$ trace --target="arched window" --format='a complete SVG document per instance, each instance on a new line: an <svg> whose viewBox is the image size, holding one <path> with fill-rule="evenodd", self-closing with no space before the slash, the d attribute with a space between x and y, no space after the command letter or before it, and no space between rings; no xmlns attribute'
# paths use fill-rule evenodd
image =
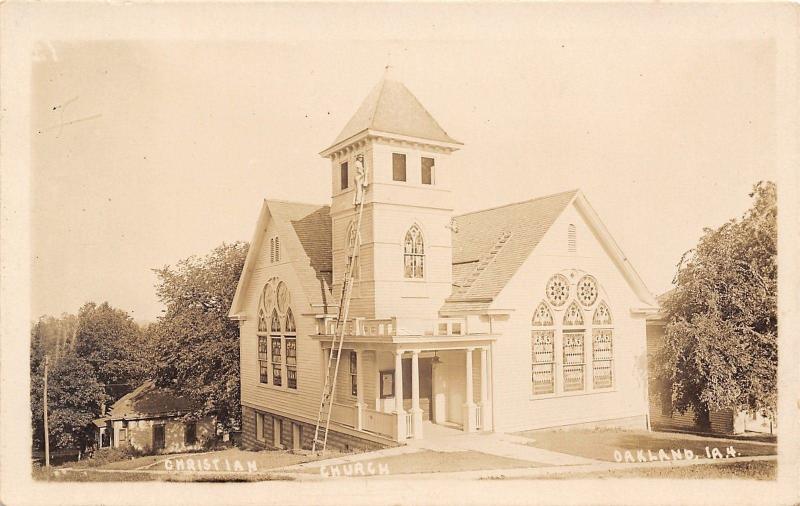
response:
<svg viewBox="0 0 800 506"><path fill-rule="evenodd" d="M258 338L259 382L267 385L271 376L273 386L280 387L297 388L296 322L291 307L291 294L287 284L274 276L265 284L259 301L257 334Z"/></svg>
<svg viewBox="0 0 800 506"><path fill-rule="evenodd" d="M271 356L273 385L278 386L282 386L282 353L281 330L281 323L276 309L272 313L270 333L271 343Z"/></svg>
<svg viewBox="0 0 800 506"><path fill-rule="evenodd" d="M613 333L611 313L605 302L601 301L595 310L592 322L593 328L592 333L593 389L605 389L613 387Z"/></svg>
<svg viewBox="0 0 800 506"><path fill-rule="evenodd" d="M531 347L532 351L532 386L534 395L606 390L613 387L614 364L613 347L613 330L611 313L606 302L601 299L602 292L596 279L589 274L578 276L575 271L565 274L556 274L550 277L544 287L544 299L538 305L532 319ZM586 375L591 371L591 382Z"/></svg>
<svg viewBox="0 0 800 506"><path fill-rule="evenodd" d="M284 330L284 336L286 348L286 356L287 384L288 388L297 389L297 372L296 368L297 364L296 345L296 328L293 313L289 307L286 314Z"/></svg>
<svg viewBox="0 0 800 506"><path fill-rule="evenodd" d="M532 387L534 395L549 394L555 393L555 333L552 313L543 300L537 307L532 320L531 342L532 372Z"/></svg>
<svg viewBox="0 0 800 506"><path fill-rule="evenodd" d="M563 354L563 383L565 392L583 390L585 386L585 336L584 319L580 308L574 300L566 309L563 320L562 344Z"/></svg>
<svg viewBox="0 0 800 506"><path fill-rule="evenodd" d="M419 227L415 224L407 231L404 241L404 278L424 278L424 245L422 233Z"/></svg>
<svg viewBox="0 0 800 506"><path fill-rule="evenodd" d="M274 306L275 296L274 287L272 282L268 282L263 288L259 302L257 331L258 347L259 377L259 382L265 384L269 384L269 338L270 324L269 317L270 311Z"/></svg>

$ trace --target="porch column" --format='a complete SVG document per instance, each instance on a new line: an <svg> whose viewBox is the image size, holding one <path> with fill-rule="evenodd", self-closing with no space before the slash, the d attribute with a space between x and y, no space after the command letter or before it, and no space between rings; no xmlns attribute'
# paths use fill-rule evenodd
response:
<svg viewBox="0 0 800 506"><path fill-rule="evenodd" d="M363 360L363 350L358 349L355 350L356 356L356 373L357 391L356 414L356 430L363 430L363 421L364 397L364 383Z"/></svg>
<svg viewBox="0 0 800 506"><path fill-rule="evenodd" d="M398 441L404 441L406 438L406 426L405 413L403 407L403 385L402 360L403 350L395 350L395 363L394 382L395 400L396 422L397 429L396 432Z"/></svg>
<svg viewBox="0 0 800 506"><path fill-rule="evenodd" d="M414 439L421 439L423 435L422 432L422 410L420 409L419 398L419 358L420 350L412 350L412 369L411 373L412 385L412 406L411 410L413 421L413 435Z"/></svg>
<svg viewBox="0 0 800 506"><path fill-rule="evenodd" d="M481 390L480 395L481 417L481 430L491 430L491 404L488 397L489 378L488 369L488 348L483 347L480 349L481 353Z"/></svg>
<svg viewBox="0 0 800 506"><path fill-rule="evenodd" d="M473 376L473 362L472 357L474 349L471 347L466 349L466 369L465 373L466 393L466 398L463 407L463 430L466 432L472 432L476 431L475 416L476 407L474 403Z"/></svg>

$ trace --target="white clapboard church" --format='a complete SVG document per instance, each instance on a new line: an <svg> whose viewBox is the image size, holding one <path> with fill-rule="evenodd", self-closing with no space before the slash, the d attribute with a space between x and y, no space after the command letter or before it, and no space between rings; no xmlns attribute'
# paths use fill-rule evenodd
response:
<svg viewBox="0 0 800 506"><path fill-rule="evenodd" d="M645 428L648 422L646 320L658 304L579 189L461 215L453 215L453 170L447 157L463 145L448 135L402 83L386 78L375 87L323 156L331 160L331 205L265 200L229 315L240 324L242 436L246 448L311 448L347 259L353 257L352 293L332 407L328 448L365 449L405 443L409 438L425 438L445 427L465 431L509 431L590 424ZM349 228L355 226L355 167L362 159L366 172L359 248L348 248Z"/></svg>

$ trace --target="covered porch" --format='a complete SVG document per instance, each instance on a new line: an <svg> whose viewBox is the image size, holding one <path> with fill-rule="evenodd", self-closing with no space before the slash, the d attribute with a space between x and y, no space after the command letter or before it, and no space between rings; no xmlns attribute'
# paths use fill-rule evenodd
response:
<svg viewBox="0 0 800 506"><path fill-rule="evenodd" d="M439 335L415 336L409 335L397 336L388 320L385 326L368 320L359 323L358 328L376 330L345 335L331 415L331 424L380 435L398 442L425 438L425 427L439 426L469 432L492 430L491 388L491 344L495 337L485 334L470 335L463 333L453 334L451 324L442 326ZM331 348L331 334L316 335L322 346L322 363L326 364Z"/></svg>

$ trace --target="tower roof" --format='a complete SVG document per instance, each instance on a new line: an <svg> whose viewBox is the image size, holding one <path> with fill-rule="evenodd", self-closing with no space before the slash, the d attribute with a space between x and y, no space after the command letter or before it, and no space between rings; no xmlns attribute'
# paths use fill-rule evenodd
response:
<svg viewBox="0 0 800 506"><path fill-rule="evenodd" d="M334 141L333 146L366 130L372 130L442 142L460 144L460 142L450 137L405 85L388 77L384 77L367 96L359 108Z"/></svg>

